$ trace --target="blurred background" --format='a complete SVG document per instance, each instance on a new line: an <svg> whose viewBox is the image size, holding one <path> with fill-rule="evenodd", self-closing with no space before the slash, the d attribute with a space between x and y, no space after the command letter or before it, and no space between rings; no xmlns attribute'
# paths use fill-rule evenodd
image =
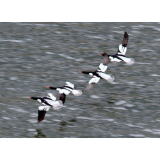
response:
<svg viewBox="0 0 160 160"><path fill-rule="evenodd" d="M0 83L1 87L0 96L0 138L16 138L67 138L71 137L80 138L131 138L160 137L160 108L159 104L160 86L160 74L159 70L160 64L160 23L70 23L37 23L0 23ZM126 56L130 58L134 58L135 62L133 65L126 65L123 63L110 63L106 73L114 75L115 80L112 84L104 80L100 80L91 91L84 91L91 77L89 75L81 74L77 71L86 70L96 70L104 57L98 56L98 53L106 52L111 55L116 53L117 49L123 38L124 30L129 34L129 41ZM83 95L78 97L71 95L67 96L64 107L59 110L50 109L46 114L45 119L41 122L37 124L37 118L39 102L27 98L30 96L46 96L47 93L52 93L58 97L59 95L57 91L47 89L45 86L62 86L68 81L75 84L75 88L83 91Z"/></svg>

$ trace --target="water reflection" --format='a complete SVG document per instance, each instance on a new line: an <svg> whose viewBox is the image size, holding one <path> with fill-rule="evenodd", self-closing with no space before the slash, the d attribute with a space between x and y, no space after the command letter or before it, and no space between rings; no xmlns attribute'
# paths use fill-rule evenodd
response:
<svg viewBox="0 0 160 160"><path fill-rule="evenodd" d="M46 138L46 135L43 134L41 130L37 129L36 132L37 130L37 135L35 135L35 138Z"/></svg>

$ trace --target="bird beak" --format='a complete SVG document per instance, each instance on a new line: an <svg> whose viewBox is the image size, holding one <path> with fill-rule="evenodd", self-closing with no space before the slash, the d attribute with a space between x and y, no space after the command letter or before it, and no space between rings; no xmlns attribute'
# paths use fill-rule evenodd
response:
<svg viewBox="0 0 160 160"><path fill-rule="evenodd" d="M82 71L77 71L80 73L82 73Z"/></svg>
<svg viewBox="0 0 160 160"><path fill-rule="evenodd" d="M102 54L98 54L98 55L102 56Z"/></svg>
<svg viewBox="0 0 160 160"><path fill-rule="evenodd" d="M30 98L31 100L31 97L27 97Z"/></svg>
<svg viewBox="0 0 160 160"><path fill-rule="evenodd" d="M46 88L50 88L51 87L46 86Z"/></svg>

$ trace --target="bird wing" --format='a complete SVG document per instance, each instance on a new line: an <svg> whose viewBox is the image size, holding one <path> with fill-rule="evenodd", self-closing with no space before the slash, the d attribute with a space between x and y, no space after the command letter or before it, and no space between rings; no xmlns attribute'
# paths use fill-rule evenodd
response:
<svg viewBox="0 0 160 160"><path fill-rule="evenodd" d="M74 84L70 83L71 82L66 82L67 85L64 86L70 86L68 87L74 88Z"/></svg>
<svg viewBox="0 0 160 160"><path fill-rule="evenodd" d="M63 93L61 93L59 99L60 100L64 103L63 104L65 103L66 95Z"/></svg>
<svg viewBox="0 0 160 160"><path fill-rule="evenodd" d="M98 77L93 77L89 82L88 86L87 86L86 90L90 90L89 89L93 88L93 86L97 83L99 83L97 82L101 79Z"/></svg>
<svg viewBox="0 0 160 160"><path fill-rule="evenodd" d="M124 56L118 55L118 57L124 61L127 65L131 65L135 63L135 60L132 58L128 58Z"/></svg>
<svg viewBox="0 0 160 160"><path fill-rule="evenodd" d="M105 72L107 70L108 66L103 64L104 63L100 63L100 64L97 70L103 72Z"/></svg>
<svg viewBox="0 0 160 160"><path fill-rule="evenodd" d="M72 89L68 88L63 88L59 90L60 95L61 94L65 94L66 95L70 94Z"/></svg>
<svg viewBox="0 0 160 160"><path fill-rule="evenodd" d="M114 76L113 75L109 75L102 72L97 72L98 75L104 79L111 82L114 81Z"/></svg>
<svg viewBox="0 0 160 160"><path fill-rule="evenodd" d="M128 44L129 36L126 31L124 34L124 36L122 41L122 45L125 46Z"/></svg>
<svg viewBox="0 0 160 160"><path fill-rule="evenodd" d="M49 105L53 106L53 109L56 110L62 108L63 104L61 100L55 101L57 100L53 100L45 99L45 100Z"/></svg>
<svg viewBox="0 0 160 160"><path fill-rule="evenodd" d="M122 42L119 46L118 49L117 54L125 55L125 54L127 50L127 46L129 38L129 34L128 36L127 32L125 32L124 35Z"/></svg>
<svg viewBox="0 0 160 160"><path fill-rule="evenodd" d="M52 99L54 101L56 101L56 97L51 93L48 93L48 97Z"/></svg>
<svg viewBox="0 0 160 160"><path fill-rule="evenodd" d="M44 118L46 113L50 108L50 106L39 106L38 111L38 122L41 122Z"/></svg>

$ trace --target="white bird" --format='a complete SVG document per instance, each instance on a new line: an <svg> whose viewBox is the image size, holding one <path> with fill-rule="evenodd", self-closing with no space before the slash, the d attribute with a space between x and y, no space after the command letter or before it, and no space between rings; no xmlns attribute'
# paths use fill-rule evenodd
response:
<svg viewBox="0 0 160 160"><path fill-rule="evenodd" d="M71 82L66 82L66 85L65 85L61 87L50 87L46 86L46 88L53 89L54 90L58 90L60 94L59 101L60 99L63 103L64 104L65 103L66 95L69 95L71 93L76 96L80 96L82 93L82 91L80 90L75 90L74 88L74 84L70 83Z"/></svg>
<svg viewBox="0 0 160 160"><path fill-rule="evenodd" d="M56 97L50 93L47 93L49 94L45 97L29 97L27 98L31 98L31 99L39 101L43 106L39 106L38 109L38 122L41 122L44 118L47 111L49 111L50 107L53 107L54 110L60 109L63 105L62 101L60 100L56 101Z"/></svg>
<svg viewBox="0 0 160 160"><path fill-rule="evenodd" d="M85 74L89 74L92 78L89 82L87 87L86 89L88 90L92 88L95 84L99 82L100 79L104 79L110 82L114 81L114 77L113 75L105 74L105 70L106 71L108 67L107 65L109 62L109 58L110 57L106 56L102 63L101 62L97 70L95 71L88 71L90 72L84 71L78 71L81 73Z"/></svg>
<svg viewBox="0 0 160 160"><path fill-rule="evenodd" d="M135 62L133 58L127 58L125 55L127 50L127 46L129 38L129 34L128 36L127 32L125 32L124 35L122 42L119 46L118 49L117 53L114 55L109 55L106 53L100 54L98 55L104 56L104 62L107 56L109 56L109 60L112 62L122 62L122 61L129 65L133 64Z"/></svg>

